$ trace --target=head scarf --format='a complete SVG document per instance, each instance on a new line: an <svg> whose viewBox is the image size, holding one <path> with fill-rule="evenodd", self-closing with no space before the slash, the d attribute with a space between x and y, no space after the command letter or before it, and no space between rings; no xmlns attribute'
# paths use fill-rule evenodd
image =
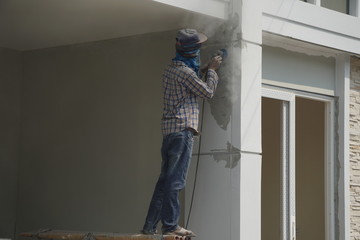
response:
<svg viewBox="0 0 360 240"><path fill-rule="evenodd" d="M192 44L182 45L178 42L176 44L176 55L174 59L172 60L176 60L184 62L187 66L194 70L198 77L201 77L200 68L200 50L201 44L197 43Z"/></svg>

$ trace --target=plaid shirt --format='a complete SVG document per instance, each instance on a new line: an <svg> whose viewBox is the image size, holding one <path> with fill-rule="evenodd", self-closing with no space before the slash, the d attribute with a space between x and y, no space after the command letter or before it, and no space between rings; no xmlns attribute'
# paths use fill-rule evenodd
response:
<svg viewBox="0 0 360 240"><path fill-rule="evenodd" d="M197 97L206 98L212 98L216 89L218 81L218 74L213 70L208 70L206 74L206 82L202 81L192 69L188 67L181 61L174 60L165 70L163 76L163 82L164 102L162 122L162 134L165 136L171 133L178 132L189 128L198 133L198 121L199 109Z"/></svg>

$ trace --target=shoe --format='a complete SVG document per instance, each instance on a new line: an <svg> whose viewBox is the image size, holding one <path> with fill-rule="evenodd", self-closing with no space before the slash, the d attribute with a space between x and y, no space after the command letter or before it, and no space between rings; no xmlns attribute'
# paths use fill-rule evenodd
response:
<svg viewBox="0 0 360 240"><path fill-rule="evenodd" d="M175 230L171 231L163 232L163 235L174 235L181 236L196 237L196 233L195 235L191 230L188 230L182 227L178 226Z"/></svg>
<svg viewBox="0 0 360 240"><path fill-rule="evenodd" d="M157 230L150 231L148 230L144 230L144 229L140 231L142 233L140 234L149 235L154 235L158 233Z"/></svg>

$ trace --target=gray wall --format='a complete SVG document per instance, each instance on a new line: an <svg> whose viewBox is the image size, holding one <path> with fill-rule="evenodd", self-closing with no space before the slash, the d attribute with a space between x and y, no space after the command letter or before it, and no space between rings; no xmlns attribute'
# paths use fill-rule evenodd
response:
<svg viewBox="0 0 360 240"><path fill-rule="evenodd" d="M22 60L21 53L14 50L0 48L0 238L8 238L13 237L15 225L16 213L16 196L17 174L17 167L19 140L20 105L20 96L22 69Z"/></svg>
<svg viewBox="0 0 360 240"><path fill-rule="evenodd" d="M24 52L23 115L21 158L19 169L18 232L44 228L95 231L137 232L141 229L160 166L160 147L161 143L160 122L162 106L161 89L161 77L163 69L173 56L175 32L165 32L83 44Z"/></svg>

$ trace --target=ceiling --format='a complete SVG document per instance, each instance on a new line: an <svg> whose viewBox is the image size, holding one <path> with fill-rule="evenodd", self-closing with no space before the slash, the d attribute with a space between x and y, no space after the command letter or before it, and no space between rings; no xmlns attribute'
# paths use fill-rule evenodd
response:
<svg viewBox="0 0 360 240"><path fill-rule="evenodd" d="M164 31L181 28L194 13L149 0L0 0L0 47L9 48L19 50L27 50L52 47L56 46L116 38L144 33Z"/></svg>

